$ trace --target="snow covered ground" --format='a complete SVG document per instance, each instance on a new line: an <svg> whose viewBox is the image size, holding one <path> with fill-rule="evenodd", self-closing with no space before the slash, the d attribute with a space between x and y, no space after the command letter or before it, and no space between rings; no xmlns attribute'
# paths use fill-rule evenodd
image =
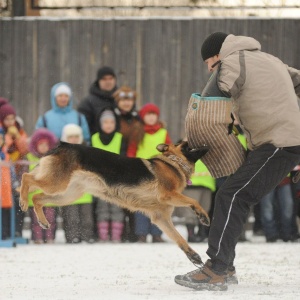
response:
<svg viewBox="0 0 300 300"><path fill-rule="evenodd" d="M196 291L174 284L174 275L185 273L195 268L188 260L183 253L174 243L170 242L163 244L88 244L68 245L64 244L62 232L58 231L58 243L51 245L18 245L15 249L0 248L0 300L12 299L65 300L116 299L127 300L144 299L167 300L220 299L224 300L231 299L300 299L300 243L286 243L280 242L272 244L265 243L263 238L255 238L248 235L252 242L238 243L236 263L239 281L239 285L229 287L228 291L223 292ZM192 247L206 260L206 244L193 244Z"/></svg>

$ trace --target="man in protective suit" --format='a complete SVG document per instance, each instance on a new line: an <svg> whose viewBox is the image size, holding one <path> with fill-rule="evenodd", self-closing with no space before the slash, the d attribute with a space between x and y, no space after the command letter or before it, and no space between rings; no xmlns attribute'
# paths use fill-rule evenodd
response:
<svg viewBox="0 0 300 300"><path fill-rule="evenodd" d="M235 248L246 221L251 206L259 202L263 196L275 188L300 161L300 116L298 98L300 94L300 71L289 67L276 57L261 51L261 44L252 37L228 35L222 32L216 32L207 37L203 43L201 50L202 57L208 68L214 74L202 96L219 96L215 94L211 95L211 90L218 91L219 95L232 98L233 104L233 114L245 134L250 151L245 161L239 169L226 180L216 195L214 213L209 234L207 255L211 258L200 268L184 275L176 275L175 283L198 290L227 290L229 284L238 282L234 268Z"/></svg>

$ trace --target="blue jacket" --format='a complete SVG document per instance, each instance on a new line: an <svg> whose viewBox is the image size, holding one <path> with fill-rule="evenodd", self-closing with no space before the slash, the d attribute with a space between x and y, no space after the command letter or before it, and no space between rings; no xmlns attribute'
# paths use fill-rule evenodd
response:
<svg viewBox="0 0 300 300"><path fill-rule="evenodd" d="M56 84L52 87L50 96L51 98L51 103L52 109L48 111L43 115L38 118L37 122L35 127L36 129L45 127L53 133L59 140L61 137L63 127L68 124L74 124L78 125L82 128L84 140L88 143L90 142L90 134L87 122L85 116L73 109L73 99L71 95L70 100L66 107L62 108L57 105L55 98L55 92L58 87L63 84L68 85L67 83L61 82Z"/></svg>

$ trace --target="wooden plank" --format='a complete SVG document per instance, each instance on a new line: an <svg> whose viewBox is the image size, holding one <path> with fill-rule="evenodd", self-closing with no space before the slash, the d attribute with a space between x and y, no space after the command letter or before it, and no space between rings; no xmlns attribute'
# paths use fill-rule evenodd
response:
<svg viewBox="0 0 300 300"><path fill-rule="evenodd" d="M283 42L284 46L285 45L284 49L283 58L284 62L289 65L294 67L298 64L299 67L299 52L297 52L295 48L290 46L291 45L295 44L295 46L299 48L299 31L296 30L300 28L295 24L299 24L299 20L289 19L284 23Z"/></svg>
<svg viewBox="0 0 300 300"><path fill-rule="evenodd" d="M200 53L193 53L197 43L199 43L198 39L194 39L194 23L189 20L185 20L180 22L181 26L180 43L181 47L180 60L181 69L180 67L179 85L180 87L179 89L178 100L180 103L178 119L178 130L177 139L185 137L185 118L188 104L191 94L197 91L197 85L194 81L194 72L197 72L198 70L194 68L195 65L200 66L201 61L201 57Z"/></svg>
<svg viewBox="0 0 300 300"><path fill-rule="evenodd" d="M36 61L37 41L36 22L24 22L23 26L25 30L25 39L23 47L24 55L24 62L23 64L25 72L25 76L23 80L24 83L23 88L23 97L20 102L19 112L24 122L26 129L31 133L34 129L34 125L32 121L33 116L36 116L38 112L37 97L37 74Z"/></svg>
<svg viewBox="0 0 300 300"><path fill-rule="evenodd" d="M102 50L104 46L104 40L103 29L104 21L100 20L91 20L91 29L90 44L91 44L87 59L85 62L88 66L88 74L83 86L83 91L81 99L88 95L89 89L91 85L96 79L97 70L104 65L102 54Z"/></svg>
<svg viewBox="0 0 300 300"><path fill-rule="evenodd" d="M61 69L60 60L62 56L60 51L60 47L59 30L60 22L54 22L47 20L37 20L38 34L38 63L37 65L39 81L38 88L38 114L35 121L36 122L38 116L44 114L48 110L51 108L50 95L50 91L52 86L61 80Z"/></svg>
<svg viewBox="0 0 300 300"><path fill-rule="evenodd" d="M7 20L0 20L0 74L1 78L0 83L0 96L10 99L12 98L12 78L13 70L12 66L13 62L13 57L12 53L13 43L12 39L13 35L13 28L14 22Z"/></svg>
<svg viewBox="0 0 300 300"><path fill-rule="evenodd" d="M177 141L180 137L180 122L179 122L181 114L181 102L179 98L180 93L181 77L181 59L180 61L182 46L180 42L181 29L180 22L172 20L166 20L165 24L166 26L166 34L163 38L166 45L165 50L165 56L166 68L165 66L166 74L166 80L163 84L163 92L161 96L161 102L160 106L162 111L162 115L163 119L167 121L167 128L173 141ZM159 76L157 79L159 80Z"/></svg>
<svg viewBox="0 0 300 300"><path fill-rule="evenodd" d="M114 59L117 72L118 76L118 82L119 86L123 85L127 85L134 88L135 81L131 79L135 76L135 62L136 52L134 40L135 40L135 22L132 20L128 21L124 20L116 20L115 23L114 47L115 51L115 55Z"/></svg>
<svg viewBox="0 0 300 300"><path fill-rule="evenodd" d="M91 51L92 43L92 20L82 20L79 24L79 33L78 31L79 39L79 57L77 57L78 65L79 69L77 75L72 69L72 75L79 80L77 82L72 80L72 85L76 92L75 96L74 105L75 109L79 103L86 95L92 79L90 79L91 75L90 55Z"/></svg>
<svg viewBox="0 0 300 300"><path fill-rule="evenodd" d="M15 21L13 25L13 35L12 39L13 43L12 52L13 59L12 66L12 93L11 100L13 105L16 109L20 115L20 103L22 103L22 99L23 95L24 87L25 72L26 72L24 64L25 55L26 51L24 51L25 30L24 26L26 21L21 20L19 21Z"/></svg>

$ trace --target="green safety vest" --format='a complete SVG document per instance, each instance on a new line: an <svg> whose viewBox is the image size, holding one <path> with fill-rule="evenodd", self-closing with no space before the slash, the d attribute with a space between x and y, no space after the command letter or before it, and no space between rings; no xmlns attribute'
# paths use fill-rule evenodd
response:
<svg viewBox="0 0 300 300"><path fill-rule="evenodd" d="M96 148L100 149L117 154L120 154L121 147L122 141L122 134L118 132L116 132L113 138L109 144L108 145L104 145L100 139L100 134L98 133L93 134L92 137L91 142L92 140L92 146Z"/></svg>
<svg viewBox="0 0 300 300"><path fill-rule="evenodd" d="M211 175L209 171L205 165L201 160L198 160L195 165L195 171L191 176L192 186L200 186L205 187L209 189L213 192L216 190L216 182L214 178Z"/></svg>
<svg viewBox="0 0 300 300"><path fill-rule="evenodd" d="M141 158L148 159L156 155L160 154L160 153L156 148L157 144L165 143L167 135L167 130L163 128L162 128L157 131L157 132L153 134L145 133L143 140L139 143L136 155L136 157Z"/></svg>
<svg viewBox="0 0 300 300"><path fill-rule="evenodd" d="M71 203L72 205L75 204L83 204L92 203L92 195L85 193L82 197ZM39 162L40 158L39 158L35 156L31 153L28 153L27 156L28 161L33 163L29 165L29 171L33 170L36 165ZM37 190L32 192L31 191L28 195L29 201L29 206L33 208L33 204L32 199L35 194L39 194L43 192L42 190ZM56 206L53 204L46 204L47 207ZM36 164L34 164L35 162Z"/></svg>
<svg viewBox="0 0 300 300"><path fill-rule="evenodd" d="M242 134L238 134L238 135L237 137L240 142L244 148L246 151L247 149L247 142L246 137Z"/></svg>

